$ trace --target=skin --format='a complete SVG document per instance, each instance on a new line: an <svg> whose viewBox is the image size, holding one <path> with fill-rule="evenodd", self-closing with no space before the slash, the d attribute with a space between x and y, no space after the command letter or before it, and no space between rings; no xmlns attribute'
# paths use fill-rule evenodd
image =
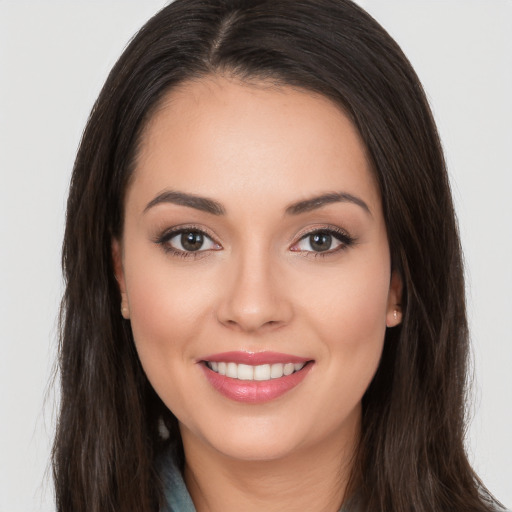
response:
<svg viewBox="0 0 512 512"><path fill-rule="evenodd" d="M379 192L357 131L341 110L327 98L294 88L260 83L242 83L226 77L209 77L171 90L144 130L133 179L127 191L123 239L113 241L113 257L123 301L123 315L130 320L139 357L152 385L180 422L186 458L185 479L198 511L337 511L342 503L354 452L360 435L361 399L378 367L386 329L401 321L393 313L400 301L401 282L391 271L389 248ZM299 385L278 398L262 404L239 403L222 396L207 382L200 361L208 355L228 351L274 351L312 359L312 368ZM166 201L147 207L160 193L172 190L208 198L220 203L226 212L220 216ZM162 233L176 226L191 226L208 234L204 247L183 257L169 251L179 248L180 235L161 244ZM285 213L290 204L339 191L364 201L369 210L351 201L337 201L297 214ZM340 228L354 240L348 245L334 240L328 251L315 251L307 234L316 229Z"/></svg>

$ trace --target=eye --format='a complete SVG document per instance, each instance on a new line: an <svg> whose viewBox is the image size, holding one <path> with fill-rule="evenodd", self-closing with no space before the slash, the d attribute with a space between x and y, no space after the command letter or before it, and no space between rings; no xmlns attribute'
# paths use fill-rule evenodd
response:
<svg viewBox="0 0 512 512"><path fill-rule="evenodd" d="M191 253L196 253L211 250L218 250L222 247L215 242L212 238L202 231L197 229L187 228L180 228L182 229L168 231L156 240L156 242L162 245L166 251L172 252L179 255L185 256Z"/></svg>
<svg viewBox="0 0 512 512"><path fill-rule="evenodd" d="M326 229L321 229L310 232L301 238L297 243L292 246L291 250L296 251L319 253L333 253L346 248L354 243L354 239L344 232L340 230Z"/></svg>

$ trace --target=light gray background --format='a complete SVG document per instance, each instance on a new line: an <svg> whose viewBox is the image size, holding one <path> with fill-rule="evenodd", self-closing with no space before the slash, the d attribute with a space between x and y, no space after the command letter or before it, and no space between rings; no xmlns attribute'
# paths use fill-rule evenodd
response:
<svg viewBox="0 0 512 512"><path fill-rule="evenodd" d="M77 146L90 109L107 74L127 42L144 21L166 3L162 0L56 1L0 0L0 349L0 512L53 511L51 484L47 464L54 423L56 393L46 393L56 345L56 317L61 290L60 253L66 192ZM425 86L439 126L448 161L467 264L468 295L476 378L474 420L468 433L468 447L475 467L493 493L510 506L512 502L512 372L512 336L510 328L512 313L512 2L508 0L359 0L364 7L386 27L408 55Z"/></svg>

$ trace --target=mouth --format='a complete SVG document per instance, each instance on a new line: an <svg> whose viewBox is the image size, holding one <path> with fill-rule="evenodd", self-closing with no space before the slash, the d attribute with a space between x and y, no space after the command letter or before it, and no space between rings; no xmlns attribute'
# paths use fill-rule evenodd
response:
<svg viewBox="0 0 512 512"><path fill-rule="evenodd" d="M273 379L277 379L294 374L303 369L307 362L297 363L288 362L288 363L281 363L254 365L224 361L204 361L205 365L214 372L220 375L239 380L246 381L269 381Z"/></svg>
<svg viewBox="0 0 512 512"><path fill-rule="evenodd" d="M239 352L230 352L206 357L199 362L206 378L215 390L225 397L238 402L253 404L268 402L284 395L300 384L306 377L314 364L314 360L283 354L268 352L257 353Z"/></svg>

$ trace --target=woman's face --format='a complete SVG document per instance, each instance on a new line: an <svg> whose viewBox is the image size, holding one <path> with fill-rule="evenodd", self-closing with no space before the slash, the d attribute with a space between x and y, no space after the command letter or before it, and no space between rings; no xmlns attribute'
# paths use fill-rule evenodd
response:
<svg viewBox="0 0 512 512"><path fill-rule="evenodd" d="M171 91L146 128L125 202L125 219L122 240L113 242L116 271L140 359L153 388L179 420L185 444L212 448L225 455L243 460L274 459L328 443L352 443L358 431L362 398L379 364L386 327L397 323L393 311L400 298L400 280L391 275L389 249L378 189L369 167L359 135L343 112L325 97L284 86L242 84L226 78L214 77L187 83Z"/></svg>

